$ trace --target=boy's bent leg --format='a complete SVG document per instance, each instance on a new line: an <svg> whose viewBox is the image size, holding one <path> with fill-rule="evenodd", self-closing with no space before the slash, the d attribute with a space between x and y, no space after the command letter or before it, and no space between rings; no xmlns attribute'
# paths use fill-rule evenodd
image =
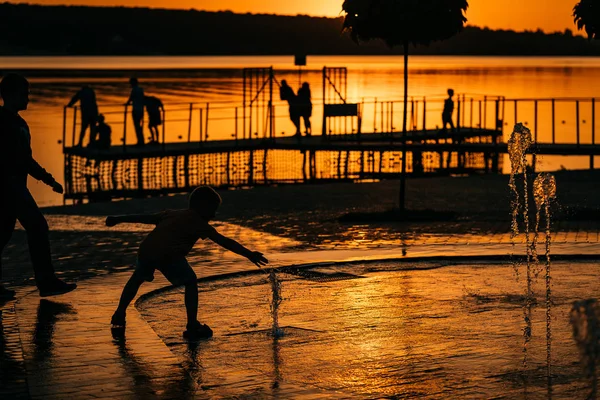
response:
<svg viewBox="0 0 600 400"><path fill-rule="evenodd" d="M118 307L113 316L113 324L116 319L124 321L127 308L136 296L139 289L145 280L136 270L130 278L124 287L120 298Z"/></svg>
<svg viewBox="0 0 600 400"><path fill-rule="evenodd" d="M192 325L197 322L198 306L198 290L197 283L194 279L194 282L190 282L185 285L185 293L184 298L185 306L186 310L187 322L188 327Z"/></svg>

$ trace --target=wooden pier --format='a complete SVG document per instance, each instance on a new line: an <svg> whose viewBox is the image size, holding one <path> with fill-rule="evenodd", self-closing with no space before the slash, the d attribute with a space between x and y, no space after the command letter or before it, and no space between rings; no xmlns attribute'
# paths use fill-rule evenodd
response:
<svg viewBox="0 0 600 400"><path fill-rule="evenodd" d="M244 70L244 97L241 105L192 104L168 108L163 117L161 144L135 146L128 131L128 109L114 112L122 118L122 144L103 150L73 146L78 129L76 108L72 114L65 108L63 133L65 184L65 199L97 201L117 198L140 197L188 191L199 185L219 187L243 187L314 182L348 181L357 182L399 177L402 172L402 157L406 157L406 175L421 176L460 173L501 173L507 148L505 141L516 122L522 122L530 127L535 143L530 165L535 169L537 155L589 156L590 168L594 168L594 156L600 155L600 147L596 143L596 99L506 99L502 97L457 95L455 101L454 132L442 132L438 126L444 98L409 98L408 132L402 133L395 129L402 119L403 101L385 101L370 99L351 102L346 96L346 68L323 68L323 101L313 105L322 121L319 132L298 138L281 132L282 120L287 120L287 106L274 100L273 89L278 83L272 68ZM167 140L167 124L170 133L175 129L177 140ZM70 146L66 135L69 129L72 133Z"/></svg>

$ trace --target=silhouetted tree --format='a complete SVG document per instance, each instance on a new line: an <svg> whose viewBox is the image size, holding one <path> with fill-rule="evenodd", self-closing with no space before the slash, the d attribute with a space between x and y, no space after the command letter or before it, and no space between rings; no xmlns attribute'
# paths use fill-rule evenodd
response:
<svg viewBox="0 0 600 400"><path fill-rule="evenodd" d="M345 0L342 7L345 14L344 28L350 31L352 39L357 42L375 39L381 39L390 47L402 45L404 49L404 93L403 116L403 145L402 168L399 202L400 211L404 211L405 207L406 143L408 88L408 59L409 45L428 45L434 41L447 39L462 31L467 20L463 14L469 6L467 0Z"/></svg>
<svg viewBox="0 0 600 400"><path fill-rule="evenodd" d="M599 39L600 27L600 0L582 0L574 6L573 13L574 21L578 29L580 30L584 29L590 39Z"/></svg>

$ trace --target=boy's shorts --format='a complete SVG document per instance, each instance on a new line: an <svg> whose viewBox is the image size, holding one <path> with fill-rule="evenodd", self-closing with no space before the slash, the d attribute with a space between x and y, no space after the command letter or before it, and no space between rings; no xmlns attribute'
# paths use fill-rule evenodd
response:
<svg viewBox="0 0 600 400"><path fill-rule="evenodd" d="M154 272L156 268L162 273L169 282L176 286L184 285L188 283L197 282L197 277L193 270L185 258L183 258L158 266L153 263L143 261L138 258L136 264L135 273L145 281L150 282L154 281Z"/></svg>

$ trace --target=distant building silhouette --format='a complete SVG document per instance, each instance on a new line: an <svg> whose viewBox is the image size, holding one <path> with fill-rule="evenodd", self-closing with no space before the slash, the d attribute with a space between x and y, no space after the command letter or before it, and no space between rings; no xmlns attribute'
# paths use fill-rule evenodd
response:
<svg viewBox="0 0 600 400"><path fill-rule="evenodd" d="M81 117L81 127L78 146L82 146L84 137L88 127L90 128L90 132L89 145L93 145L96 138L96 126L98 115L98 109L95 92L89 85L84 85L71 99L67 106L72 107L78 102L80 103Z"/></svg>

